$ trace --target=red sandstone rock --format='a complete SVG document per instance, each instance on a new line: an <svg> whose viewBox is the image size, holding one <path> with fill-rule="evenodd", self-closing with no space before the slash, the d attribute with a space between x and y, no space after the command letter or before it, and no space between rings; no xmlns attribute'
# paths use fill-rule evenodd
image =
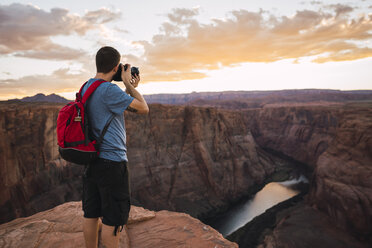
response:
<svg viewBox="0 0 372 248"><path fill-rule="evenodd" d="M328 248L332 247L343 248L369 248L368 244L359 242L348 233L341 229L336 227L330 217L319 211L314 210L309 206L304 204L300 204L296 206L282 211L277 217L277 222L274 230L265 236L262 243L256 247L259 248L296 248L305 247Z"/></svg>
<svg viewBox="0 0 372 248"><path fill-rule="evenodd" d="M314 181L310 193L309 199L317 208L326 212L342 226L355 233L355 235L362 236L372 242L372 104L364 108L351 104L344 108L338 117L339 123L337 127L336 134L329 147L318 159L316 168L314 174Z"/></svg>
<svg viewBox="0 0 372 248"><path fill-rule="evenodd" d="M252 133L257 143L262 147L268 148L312 167L314 171L308 199L314 206L328 214L340 226L363 239L371 239L372 235L372 124L372 102L362 103L347 103L341 106L307 106L268 108L264 109L247 111L247 115L251 118Z"/></svg>
<svg viewBox="0 0 372 248"><path fill-rule="evenodd" d="M195 217L201 217L217 211L222 208L229 206L229 203L245 195L251 187L263 183L265 179L274 172L275 168L280 161L258 147L241 113L237 112L191 107L151 105L149 116L144 117L133 114L126 115L127 120L129 165L131 173L132 189L132 197L146 207L159 210L164 209L188 213Z"/></svg>
<svg viewBox="0 0 372 248"><path fill-rule="evenodd" d="M191 107L169 107L151 104L149 116L127 114L128 151L133 203L157 210L165 209L183 212L199 217L209 215L229 206L230 203L246 195L252 187L262 183L275 170L275 166L282 161L267 153L257 146L241 113ZM0 222L8 221L17 217L26 216L55 206L67 201L80 200L82 166L68 164L59 159L56 140L55 123L61 105L29 104L13 104L0 106L1 115L0 136L4 137L0 144L0 178Z"/></svg>
<svg viewBox="0 0 372 248"><path fill-rule="evenodd" d="M127 114L129 164L131 172L133 199L146 206L157 209L169 209L186 211L195 216L213 212L227 206L228 202L240 197L253 186L261 182L274 171L278 161L260 147L269 149L308 165L315 171L310 189L309 199L314 206L326 212L341 226L365 237L372 236L372 200L371 185L372 147L371 104L367 102L335 106L291 106L271 107L233 112L211 108L151 105L149 117ZM30 105L16 104L0 108L0 158L0 214L2 221L33 213L79 196L80 175L77 168L54 159L58 156L54 139L55 120L60 106Z"/></svg>
<svg viewBox="0 0 372 248"><path fill-rule="evenodd" d="M59 158L56 135L55 131L57 115L61 105L51 104L4 104L0 106L0 165L0 223L48 209L67 201L76 200L80 200L82 187L80 178L83 167L67 163Z"/></svg>
<svg viewBox="0 0 372 248"><path fill-rule="evenodd" d="M165 211L155 212L132 206L127 231L122 231L119 247L147 248L160 247L198 247L202 248L207 247L238 247L236 244L224 239L217 231L186 214ZM82 230L82 225L83 215L80 202L69 202L47 211L39 213L29 217L17 219L5 224L0 225L0 246L5 248L8 247L51 247L55 248L62 247L84 247L84 240Z"/></svg>

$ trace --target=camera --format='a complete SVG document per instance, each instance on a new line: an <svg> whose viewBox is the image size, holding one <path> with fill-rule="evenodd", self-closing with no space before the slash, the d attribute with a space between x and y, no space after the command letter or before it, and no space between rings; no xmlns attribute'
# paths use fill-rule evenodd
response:
<svg viewBox="0 0 372 248"><path fill-rule="evenodd" d="M119 67L117 73L113 76L113 80L116 81L123 81L121 77L122 68L121 65L122 65L120 62ZM139 71L138 67L131 67L131 73L132 77L136 77L134 76L139 75ZM127 65L124 65L124 70L128 69L127 68Z"/></svg>

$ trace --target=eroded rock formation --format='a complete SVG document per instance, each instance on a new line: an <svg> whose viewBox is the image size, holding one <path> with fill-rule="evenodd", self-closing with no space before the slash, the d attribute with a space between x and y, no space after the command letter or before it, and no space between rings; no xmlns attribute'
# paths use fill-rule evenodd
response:
<svg viewBox="0 0 372 248"><path fill-rule="evenodd" d="M334 222L331 218L324 213L313 209L308 205L301 203L298 205L278 213L276 226L270 233L263 237L262 243L256 247L259 248L270 248L274 247L289 248L309 247L326 248L330 247L345 248L367 248L370 246L365 242L360 242L343 229L335 227Z"/></svg>
<svg viewBox="0 0 372 248"><path fill-rule="evenodd" d="M164 209L186 212L197 217L209 216L226 208L233 202L242 197L249 194L286 162L269 154L257 146L241 113L191 107L170 107L152 104L149 116L127 115L128 147L129 163L133 203L157 210ZM55 123L61 105L25 104L8 104L1 107L1 141L0 155L3 159L0 163L1 223L18 217L25 216L50 208L67 201L80 200L82 166L67 164L59 159L56 142Z"/></svg>
<svg viewBox="0 0 372 248"><path fill-rule="evenodd" d="M120 243L119 247L124 248L134 247L137 248L169 247L169 248L178 247L215 247L226 248L239 247L234 243L226 240L217 231L186 214L166 211L155 212L132 206L128 222L127 228L124 228L120 237ZM69 202L47 211L38 213L32 216L17 219L5 224L0 225L0 246L5 248L22 247L53 247L57 248L62 247L85 247L82 228L83 216L80 202ZM102 247L101 242L99 246Z"/></svg>
<svg viewBox="0 0 372 248"><path fill-rule="evenodd" d="M132 114L127 116L128 144L129 163L131 171L132 189L133 198L148 208L155 209L168 209L185 212L197 217L205 217L227 207L232 202L252 192L252 188L260 185L285 162L271 155L260 148L254 140L242 114L238 112L225 111L192 107L186 107L151 105L149 117L145 117Z"/></svg>
<svg viewBox="0 0 372 248"><path fill-rule="evenodd" d="M365 239L369 239L372 235L372 116L372 102L348 103L342 105L320 106L274 107L248 111L247 115L252 117L252 133L257 143L262 147L276 152L284 156L306 164L314 170L308 199L312 206L325 212L334 219L338 225Z"/></svg>
<svg viewBox="0 0 372 248"><path fill-rule="evenodd" d="M358 236L362 236L372 243L372 105L366 105L362 108L358 105L351 105L346 107L344 111L336 115L338 122L334 138L330 143L328 149L322 154L318 158L314 174L314 182L310 192L309 200L317 208L325 212L341 226L348 229Z"/></svg>
<svg viewBox="0 0 372 248"><path fill-rule="evenodd" d="M55 206L67 201L76 200L80 200L82 187L80 180L82 167L77 165L69 164L59 158L55 131L58 112L60 105L32 104L24 104L8 104L0 106L0 200L0 224L12 219L33 214Z"/></svg>
<svg viewBox="0 0 372 248"><path fill-rule="evenodd" d="M285 162L272 154L304 164L313 172L308 200L312 206L325 212L341 227L365 239L372 236L372 195L371 191L372 141L372 106L370 102L360 102L331 105L272 105L262 108L234 111L230 111L213 108L150 105L150 116L145 117L132 114L127 114L129 164L131 173L133 201L152 209L168 209L187 212L194 216L202 217L225 208L232 202L262 183ZM68 200L78 200L81 168L66 164L58 160L55 138L55 122L60 105L12 104L0 108L1 119L0 134L2 138L0 142L0 201L1 221L6 221L54 206Z"/></svg>

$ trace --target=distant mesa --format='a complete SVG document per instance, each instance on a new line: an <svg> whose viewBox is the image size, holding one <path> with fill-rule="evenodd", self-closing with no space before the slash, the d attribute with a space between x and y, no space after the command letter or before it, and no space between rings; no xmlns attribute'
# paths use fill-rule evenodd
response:
<svg viewBox="0 0 372 248"><path fill-rule="evenodd" d="M8 101L15 102L19 102L17 101L24 102L43 102L62 103L67 103L71 101L61 96L55 94L45 95L41 93L39 93L37 94L29 97L25 97L21 99L12 99Z"/></svg>
<svg viewBox="0 0 372 248"><path fill-rule="evenodd" d="M239 109L267 107L274 104L292 103L318 103L327 102L338 103L352 101L368 101L372 100L372 90L355 90L347 91L324 89L294 89L292 90L257 91L234 91L212 92L194 92L186 94L161 94L145 95L146 102L152 104L150 103L177 105L189 105L209 107L218 107L228 109Z"/></svg>
<svg viewBox="0 0 372 248"><path fill-rule="evenodd" d="M348 91L321 89L296 89L292 90L257 91L233 91L211 92L196 92L181 94L155 94L143 95L148 104L188 105L208 107L216 107L228 109L238 109L257 108L268 107L272 105L285 104L304 103L308 104L313 103L321 104L325 102L332 103L340 103L352 101L368 101L372 100L372 90L356 90ZM63 103L67 103L71 101L61 96L55 94L45 95L40 93L33 96L9 100L6 102L42 102Z"/></svg>

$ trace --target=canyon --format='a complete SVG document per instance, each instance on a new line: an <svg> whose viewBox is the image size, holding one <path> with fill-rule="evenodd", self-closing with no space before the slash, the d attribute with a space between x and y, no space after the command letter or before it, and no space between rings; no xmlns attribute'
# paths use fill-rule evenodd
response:
<svg viewBox="0 0 372 248"><path fill-rule="evenodd" d="M267 108L260 112L259 119L251 125L256 126L252 131L257 142L261 147L278 152L284 156L308 165L313 171L308 200L310 205L326 213L336 221L337 225L366 239L370 239L372 230L372 179L372 106L370 102L351 103L340 105L331 105L327 107L319 106L306 107L276 108ZM261 130L265 130L264 134Z"/></svg>
<svg viewBox="0 0 372 248"><path fill-rule="evenodd" d="M310 189L304 200L312 210L327 215L337 227L365 242L370 241L372 230L372 187L371 183L372 169L372 104L369 100L356 102L270 103L260 107L249 108L244 102L235 110L212 107L178 106L151 104L149 116L140 116L126 112L129 165L133 203L155 211L164 209L186 213L201 219L210 217L222 212L239 200L256 192L267 182L286 179L294 176L294 168L303 170L310 178ZM80 200L82 166L67 163L59 158L56 141L55 123L61 104L43 103L1 103L0 108L0 158L0 203L1 223L48 209L65 202Z"/></svg>
<svg viewBox="0 0 372 248"><path fill-rule="evenodd" d="M184 212L199 218L207 217L225 209L236 200L252 193L273 176L283 171L289 172L293 164L266 152L257 146L248 127L244 124L242 115L238 112L224 111L194 107L152 105L150 115L143 116L127 113L128 151L132 198L132 203L156 210L165 209ZM0 154L3 159L1 163L1 200L0 204L1 222L5 222L15 218L29 215L55 206L63 202L80 199L82 166L67 163L58 156L55 128L57 115L61 105L55 104L35 104L11 104L1 108L1 134L2 139Z"/></svg>

